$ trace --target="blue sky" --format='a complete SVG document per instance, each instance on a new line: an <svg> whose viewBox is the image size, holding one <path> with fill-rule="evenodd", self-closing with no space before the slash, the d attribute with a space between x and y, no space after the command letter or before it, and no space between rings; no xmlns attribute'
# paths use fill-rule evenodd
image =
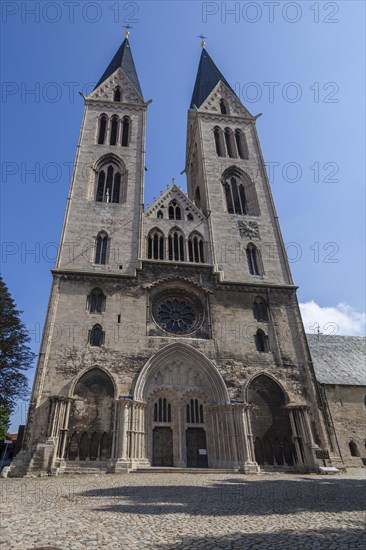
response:
<svg viewBox="0 0 366 550"><path fill-rule="evenodd" d="M265 159L270 166L273 193L300 301L307 331L315 321L325 333L327 322L337 322L338 333L361 334L364 326L365 297L364 293L365 207L364 187L365 143L364 122L365 2L115 2L97 2L53 2L2 2L1 73L2 80L1 191L2 215L2 274L32 336L32 347L37 354L51 285L50 270L53 266L60 235L83 108L79 90L87 94L101 75L123 39L124 25L132 25L130 42L145 99L154 99L148 110L145 204L151 201L174 177L185 190L185 178L179 175L184 166L186 121L200 54L199 33L207 36L207 50L248 109L254 114L263 113L257 124ZM13 426L24 417L18 412Z"/></svg>

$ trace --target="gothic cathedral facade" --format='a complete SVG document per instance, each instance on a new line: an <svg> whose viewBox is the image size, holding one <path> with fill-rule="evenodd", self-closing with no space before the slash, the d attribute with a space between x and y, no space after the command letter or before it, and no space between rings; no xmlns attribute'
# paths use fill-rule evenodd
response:
<svg viewBox="0 0 366 550"><path fill-rule="evenodd" d="M254 473L265 467L315 471L319 465L341 463L316 380L256 129L256 118L245 108L203 47L188 116L186 150L187 194L173 182L151 205L144 209L145 139L148 102L144 101L127 37L91 94L84 98L85 108L57 262L33 390L23 448L14 463L12 475L89 471L124 472L139 468L215 468Z"/></svg>

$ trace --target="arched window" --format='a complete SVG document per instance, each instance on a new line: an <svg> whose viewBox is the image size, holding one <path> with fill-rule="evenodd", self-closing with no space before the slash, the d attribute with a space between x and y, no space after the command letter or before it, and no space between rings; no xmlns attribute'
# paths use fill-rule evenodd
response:
<svg viewBox="0 0 366 550"><path fill-rule="evenodd" d="M194 201L197 208L201 208L201 197L200 190L199 186L197 186L195 192L195 194Z"/></svg>
<svg viewBox="0 0 366 550"><path fill-rule="evenodd" d="M121 100L121 90L119 86L115 88L114 95L114 101L116 102L120 102Z"/></svg>
<svg viewBox="0 0 366 550"><path fill-rule="evenodd" d="M100 460L107 460L111 455L111 437L105 432L104 432L101 438L100 443Z"/></svg>
<svg viewBox="0 0 366 550"><path fill-rule="evenodd" d="M170 202L168 211L170 220L182 220L181 209L177 201L175 199Z"/></svg>
<svg viewBox="0 0 366 550"><path fill-rule="evenodd" d="M262 330L258 330L256 333L255 338L255 342L257 351L263 353L268 352L268 342L267 338L265 334Z"/></svg>
<svg viewBox="0 0 366 550"><path fill-rule="evenodd" d="M99 288L94 288L88 297L88 308L90 313L102 313L103 310L104 312L105 306L105 297L101 289Z"/></svg>
<svg viewBox="0 0 366 550"><path fill-rule="evenodd" d="M204 252L203 239L200 234L195 233L190 235L188 239L188 253L190 262L203 263L205 262L204 257Z"/></svg>
<svg viewBox="0 0 366 550"><path fill-rule="evenodd" d="M263 447L261 439L257 436L255 439L254 448L255 452L255 456L256 462L260 465L264 465L265 460L264 455Z"/></svg>
<svg viewBox="0 0 366 550"><path fill-rule="evenodd" d="M100 232L102 233L99 233L96 239L95 252L95 264L104 265L107 263L107 257L108 239L108 235L104 232Z"/></svg>
<svg viewBox="0 0 366 550"><path fill-rule="evenodd" d="M241 214L239 215L247 214L247 204L245 194L244 185L239 181L237 177L233 176L227 178L224 182L224 187L226 199L228 213L233 214Z"/></svg>
<svg viewBox="0 0 366 550"><path fill-rule="evenodd" d="M199 401L198 399L190 399L186 406L186 422L192 424L199 424L197 423L203 424L204 422L203 406Z"/></svg>
<svg viewBox="0 0 366 550"><path fill-rule="evenodd" d="M96 202L118 203L120 202L121 186L121 169L113 162L107 162L100 167L98 174L98 180L96 198Z"/></svg>
<svg viewBox="0 0 366 550"><path fill-rule="evenodd" d="M353 440L349 442L349 447L351 456L355 457L359 457L360 455L358 448L356 443Z"/></svg>
<svg viewBox="0 0 366 550"><path fill-rule="evenodd" d="M249 157L248 149L247 144L246 138L242 131L240 129L236 129L235 132L235 139L238 152L240 158L243 159L248 159Z"/></svg>
<svg viewBox="0 0 366 550"><path fill-rule="evenodd" d="M225 157L226 156L224 143L223 138L222 131L219 127L215 127L214 130L214 135L216 150L217 155L221 157Z"/></svg>
<svg viewBox="0 0 366 550"><path fill-rule="evenodd" d="M90 345L96 347L101 347L104 342L104 332L102 331L102 327L98 324L94 325L90 332Z"/></svg>
<svg viewBox="0 0 366 550"><path fill-rule="evenodd" d="M157 213L157 218L159 219L163 219L163 214L162 210L159 210Z"/></svg>
<svg viewBox="0 0 366 550"><path fill-rule="evenodd" d="M258 252L257 248L251 242L246 249L246 253L249 271L251 275L253 275L257 276L261 275L259 259Z"/></svg>
<svg viewBox="0 0 366 550"><path fill-rule="evenodd" d="M266 302L263 298L259 297L254 298L253 307L253 312L254 318L258 321L268 321L268 310Z"/></svg>
<svg viewBox="0 0 366 550"><path fill-rule="evenodd" d="M106 133L107 123L107 116L103 114L103 115L100 116L99 121L98 141L98 144L104 144L105 142Z"/></svg>
<svg viewBox="0 0 366 550"><path fill-rule="evenodd" d="M224 133L227 152L229 157L232 158L236 158L237 156L235 144L232 130L228 128L225 128Z"/></svg>
<svg viewBox="0 0 366 550"><path fill-rule="evenodd" d="M118 123L119 121L118 116L114 115L111 119L110 141L110 145L115 145L117 144L118 132Z"/></svg>
<svg viewBox="0 0 366 550"><path fill-rule="evenodd" d="M169 260L178 261L184 261L185 257L184 256L184 237L178 229L173 229L169 235L168 240L168 248Z"/></svg>
<svg viewBox="0 0 366 550"><path fill-rule="evenodd" d="M92 460L96 460L99 456L99 437L98 435L95 431L92 435L90 442L89 453L89 459Z"/></svg>
<svg viewBox="0 0 366 550"><path fill-rule="evenodd" d="M159 398L154 404L154 422L171 422L171 405L167 400L166 398Z"/></svg>
<svg viewBox="0 0 366 550"><path fill-rule="evenodd" d="M192 213L188 213L187 218L188 221L193 221L194 219L193 215Z"/></svg>
<svg viewBox="0 0 366 550"><path fill-rule="evenodd" d="M125 147L129 147L130 135L130 125L131 127L130 119L128 116L124 116L122 120L122 136L121 145Z"/></svg>
<svg viewBox="0 0 366 550"><path fill-rule="evenodd" d="M84 461L89 457L89 438L87 432L83 432L80 439L79 450L79 460Z"/></svg>
<svg viewBox="0 0 366 550"><path fill-rule="evenodd" d="M219 106L220 106L220 110L221 114L228 114L227 102L223 99L220 99Z"/></svg>
<svg viewBox="0 0 366 550"><path fill-rule="evenodd" d="M260 214L256 191L254 183L248 175L247 173L235 166L231 166L224 171L222 178L226 199L227 206L227 210L229 213L240 214L245 214L255 216L259 216Z"/></svg>
<svg viewBox="0 0 366 550"><path fill-rule="evenodd" d="M165 256L165 240L162 232L157 229L153 229L149 234L147 248L148 246L147 255L148 259L164 260Z"/></svg>

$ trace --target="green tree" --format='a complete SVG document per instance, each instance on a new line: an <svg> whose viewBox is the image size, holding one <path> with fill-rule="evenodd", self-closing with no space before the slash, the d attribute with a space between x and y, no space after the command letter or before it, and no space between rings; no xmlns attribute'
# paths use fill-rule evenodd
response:
<svg viewBox="0 0 366 550"><path fill-rule="evenodd" d="M28 380L23 371L28 370L32 365L35 355L30 349L29 344L30 338L23 323L20 318L21 312L17 310L9 291L1 276L0 277L0 435L0 439L3 434L7 432L9 422L9 418L14 409L18 399L25 399L28 395Z"/></svg>
<svg viewBox="0 0 366 550"><path fill-rule="evenodd" d="M9 416L9 412L7 408L5 407L1 407L0 405L0 442L5 439L6 439L8 434Z"/></svg>

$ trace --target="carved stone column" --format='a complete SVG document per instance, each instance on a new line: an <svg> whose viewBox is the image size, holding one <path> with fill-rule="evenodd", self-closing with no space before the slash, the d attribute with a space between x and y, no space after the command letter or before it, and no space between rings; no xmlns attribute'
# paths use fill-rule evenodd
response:
<svg viewBox="0 0 366 550"><path fill-rule="evenodd" d="M185 404L180 399L177 405L177 422L176 427L177 425L178 454L177 467L185 468L187 466L185 458L186 454L185 426Z"/></svg>
<svg viewBox="0 0 366 550"><path fill-rule="evenodd" d="M249 408L248 404L240 403L231 405L234 414L236 433L235 431L237 448L238 464L240 471L246 473L258 473L259 468L255 460L254 452L249 415Z"/></svg>
<svg viewBox="0 0 366 550"><path fill-rule="evenodd" d="M65 401L65 410L63 427L61 431L61 442L59 448L59 456L63 461L64 459L65 453L68 435L68 429L69 419L71 408L72 402L72 398L67 398Z"/></svg>
<svg viewBox="0 0 366 550"><path fill-rule="evenodd" d="M308 467L306 468L314 469L316 463L312 449L316 447L312 439L312 436L308 429L304 414L304 407L291 407L289 410L289 414L293 436L292 437L295 448L296 449L297 461L298 466Z"/></svg>
<svg viewBox="0 0 366 550"><path fill-rule="evenodd" d="M238 468L239 463L238 450L237 439L238 441L238 419L234 417L236 412L235 405L231 404L226 406L226 410L228 433L228 441L230 452L230 459L231 467Z"/></svg>
<svg viewBox="0 0 366 550"><path fill-rule="evenodd" d="M250 405L246 403L244 411L244 417L243 419L244 423L246 436L246 440L248 445L248 457L249 461L253 463L258 467L255 456L254 441L251 425L250 412Z"/></svg>
<svg viewBox="0 0 366 550"><path fill-rule="evenodd" d="M113 405L114 405L113 410L113 425L112 434L111 455L111 459L112 463L113 461L117 456L118 434L117 426L118 424L118 417L119 411L118 404L119 400L114 400Z"/></svg>
<svg viewBox="0 0 366 550"><path fill-rule="evenodd" d="M130 467L128 437L128 432L130 421L132 405L132 401L128 399L121 399L116 401L116 426L115 449L115 453L114 462L115 460L114 470L119 473L126 472L129 467Z"/></svg>
<svg viewBox="0 0 366 550"><path fill-rule="evenodd" d="M140 402L132 401L132 405L129 430L131 467L142 467L151 466L146 455L146 446L145 419L147 406L146 403Z"/></svg>
<svg viewBox="0 0 366 550"><path fill-rule="evenodd" d="M146 403L138 402L127 399L122 399L117 401L117 414L115 454L116 452L114 470L120 472L127 471L129 468L143 466L150 466L149 462L146 456L146 442L145 423Z"/></svg>

